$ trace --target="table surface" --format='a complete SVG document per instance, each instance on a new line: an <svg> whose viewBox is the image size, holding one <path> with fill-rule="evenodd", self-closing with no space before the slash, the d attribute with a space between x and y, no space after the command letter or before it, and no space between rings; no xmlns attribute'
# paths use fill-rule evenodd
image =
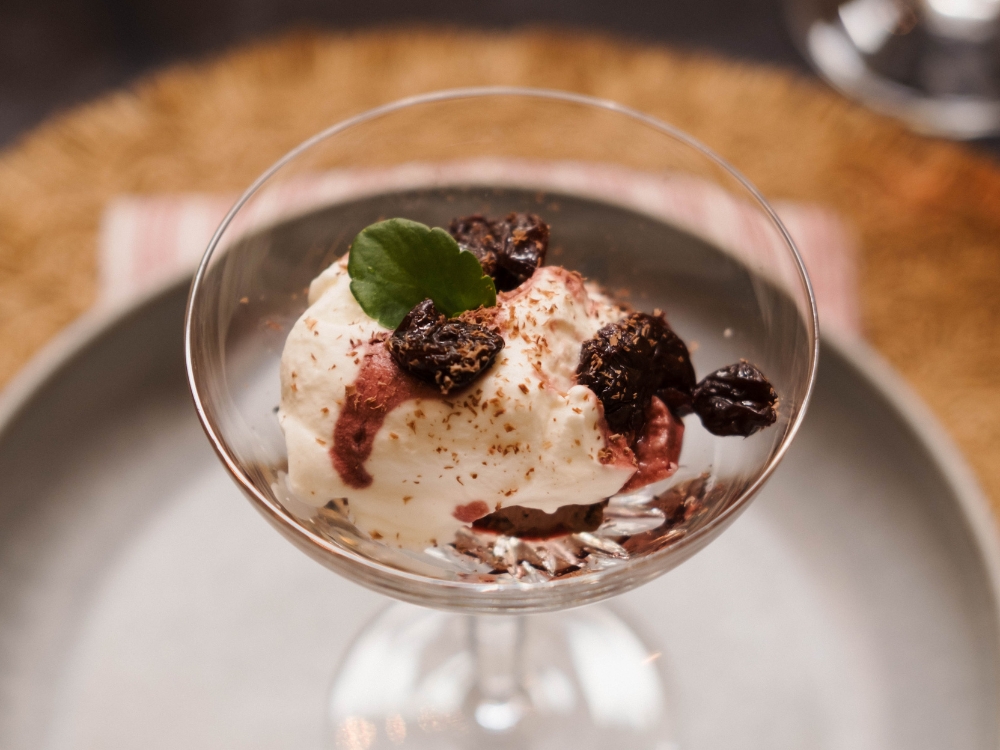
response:
<svg viewBox="0 0 1000 750"><path fill-rule="evenodd" d="M736 58L779 65L812 77L811 69L796 50L785 27L781 0L672 0L666 3L610 3L597 0L495 0L490 3L469 3L464 0L369 0L364 3L322 2L318 0L33 0L11 0L0 4L0 149L51 114L121 86L159 66L215 54L233 45L301 26L342 29L411 23L501 28L541 25L579 28L623 37L709 51ZM977 147L1000 156L1000 138L977 142Z"/></svg>

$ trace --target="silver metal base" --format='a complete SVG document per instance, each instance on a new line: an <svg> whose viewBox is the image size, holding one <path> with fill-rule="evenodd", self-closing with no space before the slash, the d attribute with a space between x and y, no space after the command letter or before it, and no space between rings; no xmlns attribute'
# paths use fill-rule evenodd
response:
<svg viewBox="0 0 1000 750"><path fill-rule="evenodd" d="M785 0L791 32L802 53L831 85L875 110L900 118L918 132L958 139L969 139L1000 134L1000 26L995 18L977 21L935 12L935 5L984 6L995 4L990 0L956 3L949 0L916 3L909 0L850 0L833 4L812 0Z"/></svg>

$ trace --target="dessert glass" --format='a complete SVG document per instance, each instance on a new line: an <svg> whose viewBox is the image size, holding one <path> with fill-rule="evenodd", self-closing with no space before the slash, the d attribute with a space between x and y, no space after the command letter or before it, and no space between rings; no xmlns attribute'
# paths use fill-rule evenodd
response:
<svg viewBox="0 0 1000 750"><path fill-rule="evenodd" d="M631 590L678 565L712 540L747 506L780 461L802 420L815 378L818 347L815 303L800 257L773 210L744 178L698 142L663 122L615 103L561 92L490 87L440 92L403 100L351 118L307 140L262 175L237 202L214 236L194 279L186 315L185 346L189 381L200 420L213 447L244 495L282 535L315 560L358 583L408 603L391 606L354 642L334 682L328 710L330 746L363 750L385 747L671 747L677 722L656 652L609 608L572 609ZM279 398L278 365L287 332L306 307L310 280L347 250L356 233L374 221L398 215L436 226L477 210L497 217L513 210L538 213L553 226L548 263L577 270L638 309L663 308L677 333L689 343L698 377L744 357L760 367L780 395L778 422L749 438L713 438L693 416L687 417L680 470L665 487L611 501L602 531L573 537L581 566L570 575L554 575L515 539L497 553L502 562L487 566L444 545L421 554L393 549L362 534L334 504L316 511L300 503L284 486L287 453L275 413ZM664 498L689 508L681 522L666 523Z"/></svg>

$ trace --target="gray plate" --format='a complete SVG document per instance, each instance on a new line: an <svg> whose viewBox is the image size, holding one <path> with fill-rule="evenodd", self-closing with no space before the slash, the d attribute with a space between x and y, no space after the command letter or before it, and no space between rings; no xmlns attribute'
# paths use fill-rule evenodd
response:
<svg viewBox="0 0 1000 750"><path fill-rule="evenodd" d="M244 501L218 464L196 422L183 379L180 335L185 286L176 285L123 315L91 317L60 338L13 384L0 408L0 471L6 479L0 502L0 748L25 748L320 748L322 741L325 692L346 643L385 601L319 567L275 535ZM718 541L674 572L615 602L660 645L676 703L683 748L997 749L998 739L998 547L990 509L960 459L919 404L869 351L825 343L812 411L783 466L750 510Z"/></svg>

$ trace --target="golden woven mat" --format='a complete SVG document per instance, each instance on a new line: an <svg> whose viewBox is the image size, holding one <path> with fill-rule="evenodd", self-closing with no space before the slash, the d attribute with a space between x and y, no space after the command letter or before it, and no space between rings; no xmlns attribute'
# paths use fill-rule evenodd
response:
<svg viewBox="0 0 1000 750"><path fill-rule="evenodd" d="M96 234L104 202L114 194L183 191L239 191L294 144L344 117L406 95L457 85L510 84L560 88L614 99L660 117L692 133L737 166L770 197L827 203L854 225L861 240L862 304L866 335L918 390L958 440L1000 510L1000 165L959 146L923 138L789 73L577 34L542 32L494 34L400 30L339 36L297 35L237 51L213 62L170 69L129 90L111 95L45 124L0 157L0 383L6 382L49 337L91 305L96 293Z"/></svg>

